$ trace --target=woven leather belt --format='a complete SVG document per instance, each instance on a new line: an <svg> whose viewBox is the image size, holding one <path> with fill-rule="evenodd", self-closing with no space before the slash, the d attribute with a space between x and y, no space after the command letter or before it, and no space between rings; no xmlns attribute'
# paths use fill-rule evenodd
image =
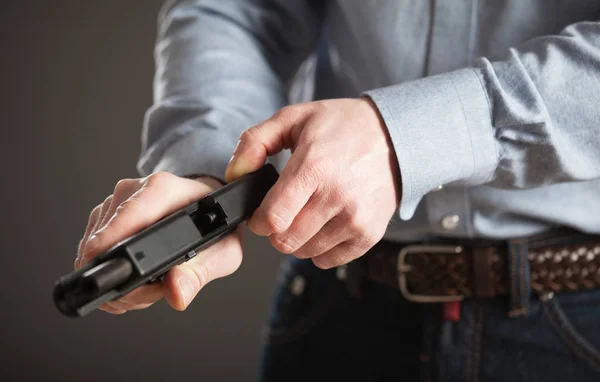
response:
<svg viewBox="0 0 600 382"><path fill-rule="evenodd" d="M497 242L471 241L408 245L382 241L361 258L348 266L348 279L360 273L366 279L398 288L407 300L419 302L439 302L456 301L465 298L484 299L502 295L508 292L509 269L508 242ZM577 234L569 234L565 236L558 235L527 240L531 287L534 293L576 291L600 287L600 236Z"/></svg>

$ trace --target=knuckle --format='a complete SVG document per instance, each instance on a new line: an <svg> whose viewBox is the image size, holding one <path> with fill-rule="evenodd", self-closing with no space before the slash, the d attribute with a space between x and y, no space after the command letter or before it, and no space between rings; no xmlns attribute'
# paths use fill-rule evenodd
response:
<svg viewBox="0 0 600 382"><path fill-rule="evenodd" d="M384 234L384 232L380 232L380 230L373 228L363 228L363 231L360 235L356 235L354 240L355 246L358 250L368 250L380 241Z"/></svg>
<svg viewBox="0 0 600 382"><path fill-rule="evenodd" d="M158 185L161 185L167 182L171 179L173 175L168 172L164 171L159 171L148 176L145 183L146 183L147 187L154 187Z"/></svg>
<svg viewBox="0 0 600 382"><path fill-rule="evenodd" d="M372 229L366 237L367 239L366 243L369 249L380 241L381 241L384 236L386 231L386 227L382 227L384 228L376 228Z"/></svg>
<svg viewBox="0 0 600 382"><path fill-rule="evenodd" d="M350 231L354 234L363 235L366 231L367 228L365 219L359 209L351 205L348 205L344 216L346 221L346 225Z"/></svg>
<svg viewBox="0 0 600 382"><path fill-rule="evenodd" d="M310 125L302 131L301 135L298 138L301 145L309 147L314 147L316 142L319 142L319 136L321 132L320 129L314 127L314 126Z"/></svg>
<svg viewBox="0 0 600 382"><path fill-rule="evenodd" d="M276 112L273 116L272 119L274 120L278 120L287 121L295 119L301 111L302 107L297 105L290 105L283 107Z"/></svg>
<svg viewBox="0 0 600 382"><path fill-rule="evenodd" d="M383 234L377 233L372 233L366 236L365 235L365 240L364 244L366 248L371 248L381 240L383 236Z"/></svg>
<svg viewBox="0 0 600 382"><path fill-rule="evenodd" d="M280 252L287 254L291 254L297 249L296 247L294 238L288 235L271 235L269 239L274 247Z"/></svg>
<svg viewBox="0 0 600 382"><path fill-rule="evenodd" d="M253 140L253 135L256 134L252 131L256 128L252 127L242 132L238 140L238 148L247 143Z"/></svg>
<svg viewBox="0 0 600 382"><path fill-rule="evenodd" d="M335 187L330 191L329 200L330 198L329 202L333 205L336 206L345 205L348 201L348 195L346 191L341 187Z"/></svg>
<svg viewBox="0 0 600 382"><path fill-rule="evenodd" d="M239 153L246 152L246 155L260 155L262 151L261 147L262 147L261 141L260 132L262 125L257 125L244 131L240 136L234 155Z"/></svg>
<svg viewBox="0 0 600 382"><path fill-rule="evenodd" d="M197 265L193 268L193 272L195 276L197 283L197 290L200 290L210 282L210 273L209 268L207 265L201 263Z"/></svg>
<svg viewBox="0 0 600 382"><path fill-rule="evenodd" d="M330 187L336 185L331 183L337 179L332 176L333 171L333 160L325 154L315 152L310 154L306 161L307 175L311 180L321 183L326 180Z"/></svg>
<svg viewBox="0 0 600 382"><path fill-rule="evenodd" d="M264 222L267 227L271 232L278 233L284 232L289 226L287 219L283 217L281 212L270 209L265 214L264 218Z"/></svg>
<svg viewBox="0 0 600 382"><path fill-rule="evenodd" d="M258 126L254 126L242 132L240 136L239 141L244 142L250 142L256 139L259 131L259 127Z"/></svg>
<svg viewBox="0 0 600 382"><path fill-rule="evenodd" d="M378 235L373 232L373 229L366 228L362 234L358 238L360 245L360 249L370 248L378 242L379 240L377 239Z"/></svg>
<svg viewBox="0 0 600 382"><path fill-rule="evenodd" d="M97 247L103 242L105 234L105 229L94 232L93 234L88 240L88 244L87 248L90 250L93 250ZM92 240L91 246L89 245Z"/></svg>
<svg viewBox="0 0 600 382"><path fill-rule="evenodd" d="M319 235L322 237L312 239L307 249L309 249L312 253L317 254L321 254L334 247L335 242L335 238L337 237L339 233L332 230L329 232L327 237L323 237L323 235Z"/></svg>
<svg viewBox="0 0 600 382"><path fill-rule="evenodd" d="M328 113L330 112L332 108L330 106L327 102L315 101L317 102L311 102L306 105L310 105L311 110L315 113Z"/></svg>
<svg viewBox="0 0 600 382"><path fill-rule="evenodd" d="M139 206L140 202L139 198L133 197L130 198L122 202L115 210L114 215L117 215L130 210L136 210Z"/></svg>
<svg viewBox="0 0 600 382"><path fill-rule="evenodd" d="M136 182L135 180L128 178L124 179L122 179L117 182L115 186L114 191L115 194L120 193L128 189L133 186Z"/></svg>
<svg viewBox="0 0 600 382"><path fill-rule="evenodd" d="M378 241L377 236L369 233L357 239L357 243L356 247L363 252L374 246Z"/></svg>
<svg viewBox="0 0 600 382"><path fill-rule="evenodd" d="M320 255L327 251L327 249L331 248L332 244L327 242L327 239L323 238L323 235L317 235L314 237L301 247L295 251L295 256L299 258L312 258Z"/></svg>

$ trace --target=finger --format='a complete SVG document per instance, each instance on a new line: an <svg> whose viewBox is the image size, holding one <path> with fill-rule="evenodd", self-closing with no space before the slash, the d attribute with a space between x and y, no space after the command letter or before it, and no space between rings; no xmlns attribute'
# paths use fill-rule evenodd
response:
<svg viewBox="0 0 600 382"><path fill-rule="evenodd" d="M296 217L289 228L282 233L270 235L269 240L274 247L281 252L286 254L290 254L294 253L303 246L323 229L328 223L341 209L341 204L334 201L319 192L315 192L304 207ZM339 230L344 228L334 223L329 225L328 234L333 235L332 228ZM321 240L330 241L327 236L321 235ZM338 243L333 243L332 247Z"/></svg>
<svg viewBox="0 0 600 382"><path fill-rule="evenodd" d="M88 258L85 253L89 238L95 233L108 208L110 205L113 196L109 195L103 202L94 209L97 210L96 215L93 224L88 225L88 229L86 229L86 234L80 243L80 249L76 264L77 269L83 266L88 260Z"/></svg>
<svg viewBox="0 0 600 382"><path fill-rule="evenodd" d="M82 247L82 252L80 258L79 266L82 266L95 256L90 256L90 252L94 249L96 242L89 243L99 229L100 224L107 212L113 199L113 195L111 193L104 201L101 205L98 217L95 223L90 232L88 237Z"/></svg>
<svg viewBox="0 0 600 382"><path fill-rule="evenodd" d="M109 304L104 304L98 309L108 313L120 315L126 313L126 310L114 308L114 307L107 305Z"/></svg>
<svg viewBox="0 0 600 382"><path fill-rule="evenodd" d="M291 156L276 182L267 193L260 205L255 211L246 224L256 235L265 236L286 231L314 193L322 180L320 168L321 164L306 163L304 150L299 149Z"/></svg>
<svg viewBox="0 0 600 382"><path fill-rule="evenodd" d="M212 188L200 182L175 176L175 175L161 172L151 175L142 187L128 199L119 205L112 216L102 229L96 232L88 241L86 249L86 256L92 257L106 250L119 241L149 226L169 214L190 204L210 192Z"/></svg>
<svg viewBox="0 0 600 382"><path fill-rule="evenodd" d="M103 221L107 214L108 210L109 210L113 200L114 196L113 193L106 198L102 204L102 206L100 212L99 217L92 231L94 232L98 230L102 221Z"/></svg>
<svg viewBox="0 0 600 382"><path fill-rule="evenodd" d="M158 301L164 296L162 284L158 282L154 283L146 284L139 287L117 300L110 301L106 304L115 308L128 310L141 309L140 306L147 307Z"/></svg>
<svg viewBox="0 0 600 382"><path fill-rule="evenodd" d="M150 304L155 302L161 299L164 295L164 288L160 282L155 282L157 283L152 283L143 285L137 288L133 291L119 298L117 301L123 302L132 305L137 305Z"/></svg>
<svg viewBox="0 0 600 382"><path fill-rule="evenodd" d="M78 254L75 263L75 268L79 268L82 257L82 250L90 235L105 224L109 217L111 217L118 205L141 187L141 182L131 179L123 179L118 182L112 195L108 197L104 202L92 210L85 233L79 243L78 248ZM106 208L106 203L108 202L108 208ZM101 210L105 207L105 211Z"/></svg>
<svg viewBox="0 0 600 382"><path fill-rule="evenodd" d="M113 215L115 211L118 206L141 188L143 184L140 180L128 179L122 179L117 183L113 192L113 196L110 204L106 212L98 225L98 230L102 228L108 221Z"/></svg>
<svg viewBox="0 0 600 382"><path fill-rule="evenodd" d="M242 133L225 172L225 181L230 182L241 176L259 169L263 166L267 157L275 154L286 148L290 148L293 144L291 138L293 129L301 124L308 115L308 107L292 107L283 108L266 121L247 130Z"/></svg>
<svg viewBox="0 0 600 382"><path fill-rule="evenodd" d="M75 269L79 269L82 256L82 251L83 247L86 243L91 232L94 226L95 226L100 215L100 210L102 205L98 205L92 210L88 219L88 223L82 239L80 241L78 247L78 253L75 262Z"/></svg>
<svg viewBox="0 0 600 382"><path fill-rule="evenodd" d="M330 250L316 257L312 258L312 262L320 269L328 269L346 264L355 259L363 255L365 251L364 249L347 241L339 244Z"/></svg>
<svg viewBox="0 0 600 382"><path fill-rule="evenodd" d="M294 256L301 259L313 258L322 255L350 238L350 231L346 228L343 220L338 215L326 223L321 230L317 233L307 242L294 252Z"/></svg>
<svg viewBox="0 0 600 382"><path fill-rule="evenodd" d="M111 301L107 303L109 306L115 309L128 311L135 310L141 310L149 307L153 305L153 303L143 304L133 304L116 300L115 301Z"/></svg>
<svg viewBox="0 0 600 382"><path fill-rule="evenodd" d="M235 232L227 236L222 240L214 244L201 252L195 257L188 261L170 270L167 274L163 282L167 302L175 309L181 311L186 309L200 290L210 282L216 279L227 276L236 271L241 264L242 258L242 249L239 235L241 231L239 227Z"/></svg>
<svg viewBox="0 0 600 382"><path fill-rule="evenodd" d="M100 229L105 221L113 215L110 211L112 207L113 211L117 204L115 203L115 199L114 194L110 194L107 198L103 204L99 218L97 223L95 227L94 228L94 232Z"/></svg>

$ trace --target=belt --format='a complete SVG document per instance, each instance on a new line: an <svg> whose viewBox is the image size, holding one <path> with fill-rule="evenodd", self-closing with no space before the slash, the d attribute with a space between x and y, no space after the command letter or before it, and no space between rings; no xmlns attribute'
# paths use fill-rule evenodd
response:
<svg viewBox="0 0 600 382"><path fill-rule="evenodd" d="M543 235L527 239L519 239L514 241L452 240L436 240L435 243L427 242L404 245L387 241L381 241L362 257L348 264L346 268L347 280L350 290L359 294L365 279L399 289L406 300L424 303L458 301L466 298L485 299L507 294L509 289L509 253L511 245L526 243L531 288L534 293L579 291L600 287L600 236L568 232Z"/></svg>

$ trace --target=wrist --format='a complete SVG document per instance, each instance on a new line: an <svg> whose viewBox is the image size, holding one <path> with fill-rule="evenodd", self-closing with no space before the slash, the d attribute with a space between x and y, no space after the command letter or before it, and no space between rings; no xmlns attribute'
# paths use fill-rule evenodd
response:
<svg viewBox="0 0 600 382"><path fill-rule="evenodd" d="M396 193L396 203L398 208L401 199L402 191L402 180L399 165L392 138L384 119L377 105L371 97L367 95L364 95L359 98L364 101L369 107L372 113L375 118L373 120L377 130L383 135L389 154L388 158L389 162L389 167L394 181L394 185Z"/></svg>

